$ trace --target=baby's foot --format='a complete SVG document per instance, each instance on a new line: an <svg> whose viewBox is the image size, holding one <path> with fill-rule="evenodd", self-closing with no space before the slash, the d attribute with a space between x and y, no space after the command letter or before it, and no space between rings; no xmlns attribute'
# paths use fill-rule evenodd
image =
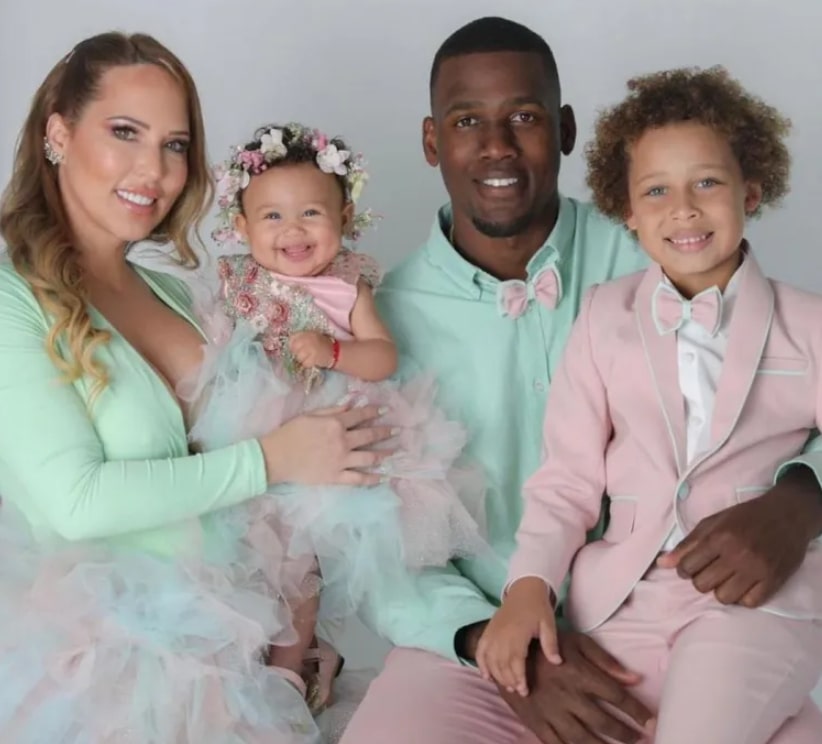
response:
<svg viewBox="0 0 822 744"><path fill-rule="evenodd" d="M343 667L343 659L331 645L315 637L304 658L303 675L307 686L306 699L309 709L315 717L330 704L333 682Z"/></svg>
<svg viewBox="0 0 822 744"><path fill-rule="evenodd" d="M264 664L291 684L305 698L308 691L304 677L293 667L298 666L293 663L293 652L288 648L283 648L270 645L264 653Z"/></svg>

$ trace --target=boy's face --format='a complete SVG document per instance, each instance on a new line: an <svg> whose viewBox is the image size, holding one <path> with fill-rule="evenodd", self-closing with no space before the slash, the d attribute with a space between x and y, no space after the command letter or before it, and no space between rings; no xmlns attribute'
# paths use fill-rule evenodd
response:
<svg viewBox="0 0 822 744"><path fill-rule="evenodd" d="M755 210L761 199L761 185L745 181L738 162L726 137L708 126L693 122L681 122L646 131L629 149L630 162L628 172L629 210L626 220L627 227L636 231L643 248L655 262L661 265L669 279L688 297L714 285L723 290L738 266L746 216Z"/></svg>
<svg viewBox="0 0 822 744"><path fill-rule="evenodd" d="M575 131L572 111L568 106L560 108L559 95L540 56L534 53L497 52L469 54L445 60L440 68L432 94L432 114L423 124L423 141L426 158L430 165L439 166L454 209L470 218L476 228L488 237L511 237L524 231L556 198L560 156L573 148Z"/></svg>

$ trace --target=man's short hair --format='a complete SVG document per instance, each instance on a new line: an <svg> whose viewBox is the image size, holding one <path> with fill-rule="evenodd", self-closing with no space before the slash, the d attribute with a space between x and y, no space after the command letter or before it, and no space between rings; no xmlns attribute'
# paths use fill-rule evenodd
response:
<svg viewBox="0 0 822 744"><path fill-rule="evenodd" d="M446 39L436 52L431 69L430 82L430 90L432 94L442 63L449 59L470 54L481 53L510 52L533 53L539 55L544 63L549 82L560 94L560 83L555 58L549 45L540 35L523 25L501 17L484 17L475 20L459 28Z"/></svg>

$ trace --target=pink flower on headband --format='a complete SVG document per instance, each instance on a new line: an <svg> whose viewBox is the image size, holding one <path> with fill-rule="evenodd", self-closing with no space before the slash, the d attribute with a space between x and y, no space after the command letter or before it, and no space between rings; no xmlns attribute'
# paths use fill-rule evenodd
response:
<svg viewBox="0 0 822 744"><path fill-rule="evenodd" d="M230 207L235 197L236 193L240 190L242 181L242 176L235 171L220 167L215 169L216 186L218 197L218 204L221 209L226 209Z"/></svg>
<svg viewBox="0 0 822 744"><path fill-rule="evenodd" d="M265 164L265 160L263 152L259 150L249 151L245 150L240 152L237 159L239 164L243 166L246 169L256 174L261 168Z"/></svg>
<svg viewBox="0 0 822 744"><path fill-rule="evenodd" d="M319 152L325 149L328 145L328 137L324 134L318 131L319 130L314 130L312 142L312 147Z"/></svg>
<svg viewBox="0 0 822 744"><path fill-rule="evenodd" d="M232 227L222 225L214 230L212 233L212 238L218 243L225 244L242 243L242 236Z"/></svg>

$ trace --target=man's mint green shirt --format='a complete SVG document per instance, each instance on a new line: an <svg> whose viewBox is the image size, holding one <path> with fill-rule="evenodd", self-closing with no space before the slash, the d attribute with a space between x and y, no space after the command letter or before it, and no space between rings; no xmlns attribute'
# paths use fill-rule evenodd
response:
<svg viewBox="0 0 822 744"><path fill-rule="evenodd" d="M562 197L556 227L526 267L530 278L554 261L561 278L562 297L554 310L532 300L523 314L515 320L501 315L497 303L498 280L464 260L447 240L451 219L450 207L441 209L426 243L387 276L377 296L379 310L392 331L400 352L437 377L440 390L439 402L448 415L464 423L469 433L468 456L483 465L487 478L486 517L493 555L425 572L417 582L418 593L376 597L363 612L365 622L395 645L423 648L456 659L453 642L458 628L491 617L502 589L521 513L522 484L540 464L543 415L547 392L584 294L590 286L646 267L649 261L625 229L603 217L589 205Z"/></svg>

